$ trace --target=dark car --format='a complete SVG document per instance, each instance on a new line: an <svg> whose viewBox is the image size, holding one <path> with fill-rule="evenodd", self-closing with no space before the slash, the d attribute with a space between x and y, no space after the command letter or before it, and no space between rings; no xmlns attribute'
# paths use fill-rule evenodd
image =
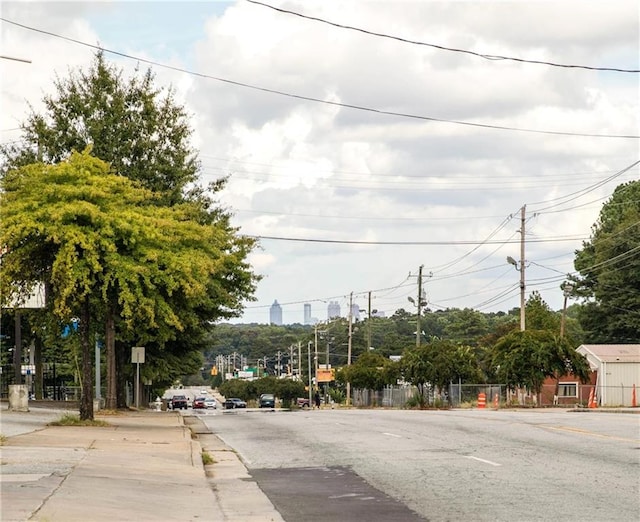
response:
<svg viewBox="0 0 640 522"><path fill-rule="evenodd" d="M275 396L272 394L261 394L259 400L259 407L262 408L275 408Z"/></svg>
<svg viewBox="0 0 640 522"><path fill-rule="evenodd" d="M171 400L171 408L175 410L178 409L188 409L188 401L185 395L174 395Z"/></svg>
<svg viewBox="0 0 640 522"><path fill-rule="evenodd" d="M238 398L229 398L225 400L224 405L225 409L227 409L246 408L247 406L246 402Z"/></svg>
<svg viewBox="0 0 640 522"><path fill-rule="evenodd" d="M308 398L297 398L297 406L300 408L309 408L310 406L310 402Z"/></svg>
<svg viewBox="0 0 640 522"><path fill-rule="evenodd" d="M206 399L205 397L198 397L196 398L195 398L192 404L192 408L195 409L203 409L207 408L205 403Z"/></svg>

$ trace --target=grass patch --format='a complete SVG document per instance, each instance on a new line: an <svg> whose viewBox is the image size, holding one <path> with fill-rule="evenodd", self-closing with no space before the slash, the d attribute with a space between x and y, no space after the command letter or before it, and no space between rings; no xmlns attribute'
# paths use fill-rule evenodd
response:
<svg viewBox="0 0 640 522"><path fill-rule="evenodd" d="M203 465L210 465L215 463L215 461L211 455L207 452L206 451L202 451L202 459Z"/></svg>
<svg viewBox="0 0 640 522"><path fill-rule="evenodd" d="M78 414L64 414L59 420L51 422L47 425L52 426L81 426L100 427L104 427L111 426L106 421L100 420L81 420Z"/></svg>

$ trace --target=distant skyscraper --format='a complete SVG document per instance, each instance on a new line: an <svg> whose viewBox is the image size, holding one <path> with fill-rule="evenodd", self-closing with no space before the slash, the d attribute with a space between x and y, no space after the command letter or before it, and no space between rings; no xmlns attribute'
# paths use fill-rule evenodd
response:
<svg viewBox="0 0 640 522"><path fill-rule="evenodd" d="M270 308L270 324L278 325L282 325L282 309L280 305L276 299Z"/></svg>
<svg viewBox="0 0 640 522"><path fill-rule="evenodd" d="M340 317L340 306L338 302L336 301L330 301L327 308L328 315L328 319L336 318Z"/></svg>
<svg viewBox="0 0 640 522"><path fill-rule="evenodd" d="M305 303L307 304L304 304L304 323L302 324L308 325L312 324L311 311L311 306L309 303Z"/></svg>

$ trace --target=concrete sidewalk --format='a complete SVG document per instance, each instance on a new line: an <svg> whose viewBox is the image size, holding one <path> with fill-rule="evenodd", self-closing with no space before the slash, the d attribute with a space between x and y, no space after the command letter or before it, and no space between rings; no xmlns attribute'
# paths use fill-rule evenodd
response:
<svg viewBox="0 0 640 522"><path fill-rule="evenodd" d="M131 521L283 521L268 499L251 479L245 467L234 452L211 433L197 417L184 417L178 412L140 411L95 417L109 422L109 427L46 427L36 431L7 438L0 450L2 473L0 477L1 495L0 520L5 521ZM29 416L29 412L12 412L4 410L2 414L3 423L14 415ZM213 459L214 463L205 467L202 463L203 448Z"/></svg>

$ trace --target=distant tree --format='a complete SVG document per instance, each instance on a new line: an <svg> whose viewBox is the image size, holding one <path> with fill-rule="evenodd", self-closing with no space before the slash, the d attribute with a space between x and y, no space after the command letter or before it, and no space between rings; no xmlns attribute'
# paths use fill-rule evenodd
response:
<svg viewBox="0 0 640 522"><path fill-rule="evenodd" d="M404 379L422 389L426 383L445 391L451 382L460 379L464 381L469 379L477 381L481 373L474 353L471 347L457 344L449 340L433 339L432 341L419 347L407 349L401 361Z"/></svg>
<svg viewBox="0 0 640 522"><path fill-rule="evenodd" d="M586 358L579 354L567 339L560 338L559 334L546 330L531 330L521 331L517 330L510 333L499 340L491 350L491 363L495 374L499 380L507 385L511 389L528 387L536 393L540 393L544 380L548 377L553 377L558 375L573 374L585 382L589 380L590 370Z"/></svg>
<svg viewBox="0 0 640 522"><path fill-rule="evenodd" d="M488 326L486 317L480 312L466 308L464 309L455 309L447 310L446 315L442 313L441 317L446 317L443 326L441 336L452 341L466 345L474 346L477 344L480 337L488 333Z"/></svg>
<svg viewBox="0 0 640 522"><path fill-rule="evenodd" d="M579 318L585 334L586 341L592 343L636 343L640 341L640 241L640 181L632 181L617 187L612 196L602 207L598 222L592 226L591 240L583 242L583 249L576 251L575 268L581 274L575 278L574 296L585 298L586 304L580 309Z"/></svg>
<svg viewBox="0 0 640 522"><path fill-rule="evenodd" d="M254 381L248 381L241 379L228 379L221 384L218 391L226 398L239 398L245 401L255 399L256 394Z"/></svg>
<svg viewBox="0 0 640 522"><path fill-rule="evenodd" d="M306 394L304 383L290 379L278 379L275 394L281 400L284 407L289 407L293 401L294 401L299 397L304 397Z"/></svg>
<svg viewBox="0 0 640 522"><path fill-rule="evenodd" d="M527 300L525 307L526 319L526 325L528 329L535 330L546 330L559 332L560 328L560 316L550 308L542 298L539 292L533 291Z"/></svg>
<svg viewBox="0 0 640 522"><path fill-rule="evenodd" d="M368 352L360 355L353 365L343 366L338 373L336 379L341 383L345 383L349 382L354 389L360 389L381 390L387 385L396 383L398 375L397 365L390 360L376 353Z"/></svg>

